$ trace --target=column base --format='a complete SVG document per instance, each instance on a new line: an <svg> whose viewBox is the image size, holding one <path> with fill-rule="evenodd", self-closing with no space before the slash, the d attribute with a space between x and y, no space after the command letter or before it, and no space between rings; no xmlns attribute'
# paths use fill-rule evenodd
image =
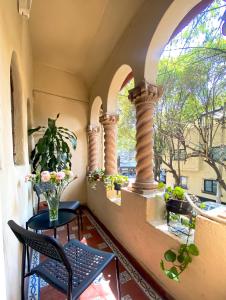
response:
<svg viewBox="0 0 226 300"><path fill-rule="evenodd" d="M156 190L158 186L158 182L157 182L153 180L152 182L143 183L141 182L136 182L132 183L132 185L131 190L136 193L140 194L147 195L153 192L153 190Z"/></svg>

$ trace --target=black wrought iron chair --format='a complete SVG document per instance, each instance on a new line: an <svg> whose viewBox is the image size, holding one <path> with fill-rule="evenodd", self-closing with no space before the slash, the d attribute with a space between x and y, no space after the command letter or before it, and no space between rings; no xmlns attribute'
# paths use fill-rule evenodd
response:
<svg viewBox="0 0 226 300"><path fill-rule="evenodd" d="M116 274L117 284L118 300L122 299L121 298L119 276L119 267L117 258L114 254L95 249L83 244L77 240L72 240L63 246L55 239L51 237L29 231L16 224L13 220L8 221L9 226L23 246L22 259L21 290L21 299L24 300L24 282L26 277L35 274L41 277L48 283L66 295L68 300L72 300L77 299L104 269L114 258L116 265ZM29 266L26 274L25 264L26 260L26 247L30 247L48 258L32 269Z"/></svg>
<svg viewBox="0 0 226 300"><path fill-rule="evenodd" d="M82 212L79 201L60 201L59 208L60 209L65 209L72 210L79 216L80 226L78 223L79 229L80 227L83 231L82 213ZM48 191L55 188L52 184L48 183L41 183L37 184L34 184L33 188L37 196L38 200L37 211L41 210L40 209L40 196L47 191Z"/></svg>

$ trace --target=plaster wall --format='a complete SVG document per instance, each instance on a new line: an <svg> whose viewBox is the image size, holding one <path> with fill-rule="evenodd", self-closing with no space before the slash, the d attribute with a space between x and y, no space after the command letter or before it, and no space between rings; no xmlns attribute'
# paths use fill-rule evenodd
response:
<svg viewBox="0 0 226 300"><path fill-rule="evenodd" d="M162 215L162 200L153 196L147 198L123 189L122 196L121 206L117 205L109 200L106 196L106 192L103 185L99 183L96 190L91 189L88 184L88 206L91 210L115 237L130 253L155 279L166 290L177 300L192 300L197 299L214 300L212 299L222 300L226 298L225 279L226 271L226 261L224 247L226 240L226 226L209 220L202 217L197 217L197 222L195 236L195 242L200 250L200 256L194 258L193 262L185 272L181 276L181 281L179 284L167 278L160 269L160 261L163 257L165 251L170 248L177 248L181 242L177 238L162 231L153 225L154 218L157 220L156 214L157 210Z"/></svg>
<svg viewBox="0 0 226 300"><path fill-rule="evenodd" d="M20 272L21 248L14 235L10 230L7 224L8 219L13 219L20 224L24 225L26 220L32 215L32 203L28 200L29 186L24 183L24 177L29 171L27 140L27 98L32 99L33 72L32 69L32 54L29 35L28 24L28 20L19 15L17 9L17 0L2 0L0 3L0 96L0 189L1 192L0 197L0 262L1 294L0 298L10 300L19 299L20 291ZM11 112L10 79L10 65L13 51L17 59L17 67L21 85L21 99L15 98L15 108L19 109L20 113L18 117L22 120L22 124L20 132L15 132L21 136L22 162L20 165L14 165L13 158L12 135Z"/></svg>
<svg viewBox="0 0 226 300"><path fill-rule="evenodd" d="M86 132L88 123L88 99L86 88L81 79L72 74L49 67L45 65L35 64L34 73L34 126L46 126L48 117L55 118L59 112L60 116L57 122L58 126L63 126L75 132L78 138L77 149L72 151L72 169L74 173L78 175L78 178L67 187L63 196L63 200L78 200L82 203L86 203L86 192L85 181L87 161L87 136Z"/></svg>

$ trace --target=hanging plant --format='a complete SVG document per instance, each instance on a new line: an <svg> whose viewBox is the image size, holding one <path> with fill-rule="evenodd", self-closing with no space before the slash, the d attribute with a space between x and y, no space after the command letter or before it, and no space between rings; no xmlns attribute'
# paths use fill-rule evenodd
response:
<svg viewBox="0 0 226 300"><path fill-rule="evenodd" d="M191 244L185 243L187 244L181 244L178 250L171 249L167 250L164 254L164 258L166 262L171 263L171 267L170 268L166 268L163 260L161 260L160 265L161 268L167 277L175 281L179 282L180 276L181 273L186 270L186 269L193 259L193 256L197 256L199 255L199 251L196 245L195 244Z"/></svg>
<svg viewBox="0 0 226 300"><path fill-rule="evenodd" d="M59 117L59 113L55 119L48 118L48 127L37 126L37 128L29 129L28 131L28 135L31 135L44 129L45 129L43 136L39 139L31 153L30 159L31 159L33 170L34 172L39 171L47 170L52 171L59 171L63 169L70 168L71 170L71 159L72 155L68 143L69 142L74 150L76 149L77 145L77 137L75 133L66 128L62 127L57 127L56 122Z"/></svg>

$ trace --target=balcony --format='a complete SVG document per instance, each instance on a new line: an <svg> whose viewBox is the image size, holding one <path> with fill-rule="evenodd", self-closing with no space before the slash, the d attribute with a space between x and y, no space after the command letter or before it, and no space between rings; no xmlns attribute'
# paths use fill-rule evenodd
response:
<svg viewBox="0 0 226 300"><path fill-rule="evenodd" d="M77 139L77 147L75 151L71 148L72 171L79 177L68 186L62 195L63 200L79 200L82 207L84 226L81 237L81 242L99 249L114 252L120 259L120 279L122 290L122 300L164 299L189 300L199 299L222 300L226 299L225 279L226 267L225 247L226 243L226 221L224 205L207 212L198 210L195 229L191 238L198 248L200 253L180 276L180 282L169 280L159 265L167 249L179 249L185 239L172 233L167 225L164 192L159 189L153 173L153 137L154 113L157 103L164 94L162 87L156 84L156 74L161 53L170 38L183 28L189 20L206 8L210 1L200 0L184 1L180 0L168 1L133 0L115 1L94 0L88 4L82 1L37 0L31 1L3 0L0 4L0 140L0 254L1 300L20 300L21 282L21 260L22 248L6 224L11 218L24 227L28 219L36 212L37 200L31 185L25 183L24 177L32 171L30 153L43 134L37 134L33 137L28 137L28 129L46 126L48 118L54 119L60 112L59 127L67 128L76 133ZM97 182L95 189L90 185L87 175L99 168L103 168L106 176L114 176L117 172L117 125L119 114L116 100L120 90L134 77L134 87L130 89L128 99L136 112L136 179L127 187L123 187L120 193L107 189L103 182ZM80 300L117 299L114 267L110 265L81 296ZM52 288L37 277L33 276L26 280L26 299L66 299L64 295ZM192 178L196 181L205 178L213 180L213 174L208 172L200 159L192 158L192 164L182 164L182 176ZM66 242L66 228L62 227L57 232L57 238L62 243ZM31 260L33 265L44 258L33 252ZM70 228L71 238L78 238L75 223ZM44 234L52 235L51 230Z"/></svg>

